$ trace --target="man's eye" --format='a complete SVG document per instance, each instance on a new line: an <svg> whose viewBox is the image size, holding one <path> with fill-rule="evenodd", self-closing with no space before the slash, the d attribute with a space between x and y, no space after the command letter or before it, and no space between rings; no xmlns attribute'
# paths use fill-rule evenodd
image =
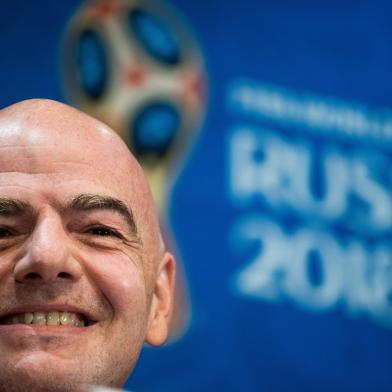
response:
<svg viewBox="0 0 392 392"><path fill-rule="evenodd" d="M112 229L102 226L96 226L98 227L93 227L87 230L87 233L90 234L98 236L112 236L119 237L119 236L118 232Z"/></svg>
<svg viewBox="0 0 392 392"><path fill-rule="evenodd" d="M0 227L0 239L3 238L5 238L11 236L12 234L10 230L6 228L2 227Z"/></svg>

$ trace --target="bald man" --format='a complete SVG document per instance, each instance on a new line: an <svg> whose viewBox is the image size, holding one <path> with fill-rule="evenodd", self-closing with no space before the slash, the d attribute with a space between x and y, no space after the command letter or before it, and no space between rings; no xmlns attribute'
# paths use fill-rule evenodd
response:
<svg viewBox="0 0 392 392"><path fill-rule="evenodd" d="M84 391L90 384L121 388L134 367L144 342L154 345L161 345L166 339L171 311L175 269L174 257L165 251L150 191L141 168L116 133L100 122L64 104L47 100L27 100L0 111L0 391Z"/></svg>

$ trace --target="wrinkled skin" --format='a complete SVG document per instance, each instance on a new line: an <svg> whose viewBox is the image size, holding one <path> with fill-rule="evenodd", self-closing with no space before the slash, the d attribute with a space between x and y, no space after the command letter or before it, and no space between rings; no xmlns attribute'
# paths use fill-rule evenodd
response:
<svg viewBox="0 0 392 392"><path fill-rule="evenodd" d="M0 317L16 309L39 309L45 306L73 306L93 319L94 325L83 328L53 327L49 326L17 328L0 325L0 391L77 391L89 384L121 387L134 367L144 341L154 346L165 342L170 317L175 267L172 255L164 251L151 195L142 170L118 136L104 124L68 106L50 100L28 100L0 111L0 200L15 199L23 205L22 211L3 211L0 202ZM109 207L77 208L71 202L81 195L96 195L117 199L129 210L135 227L118 211Z"/></svg>

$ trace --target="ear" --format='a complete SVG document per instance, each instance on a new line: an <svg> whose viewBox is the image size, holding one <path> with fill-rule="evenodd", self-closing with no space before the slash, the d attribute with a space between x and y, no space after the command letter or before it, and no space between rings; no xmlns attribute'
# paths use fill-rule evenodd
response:
<svg viewBox="0 0 392 392"><path fill-rule="evenodd" d="M175 277L175 261L173 255L167 252L164 255L160 264L155 284L150 313L149 325L146 337L146 342L153 346L158 346L164 343L167 338L169 330L169 325L171 317L173 305L173 297Z"/></svg>

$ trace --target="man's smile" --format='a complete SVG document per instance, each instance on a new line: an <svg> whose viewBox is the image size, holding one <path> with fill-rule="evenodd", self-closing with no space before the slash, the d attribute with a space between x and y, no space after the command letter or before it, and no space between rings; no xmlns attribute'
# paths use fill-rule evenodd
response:
<svg viewBox="0 0 392 392"><path fill-rule="evenodd" d="M84 311L75 307L67 305L32 305L15 308L2 314L0 312L0 326L17 325L42 326L59 327L70 327L85 328L93 325L97 322L96 318Z"/></svg>
<svg viewBox="0 0 392 392"><path fill-rule="evenodd" d="M5 318L0 319L0 324L10 325L15 324L27 324L55 326L62 325L69 325L77 327L83 327L87 324L83 316L83 315L74 313L54 311L47 313L39 311L32 313L30 312L17 314L4 317Z"/></svg>

